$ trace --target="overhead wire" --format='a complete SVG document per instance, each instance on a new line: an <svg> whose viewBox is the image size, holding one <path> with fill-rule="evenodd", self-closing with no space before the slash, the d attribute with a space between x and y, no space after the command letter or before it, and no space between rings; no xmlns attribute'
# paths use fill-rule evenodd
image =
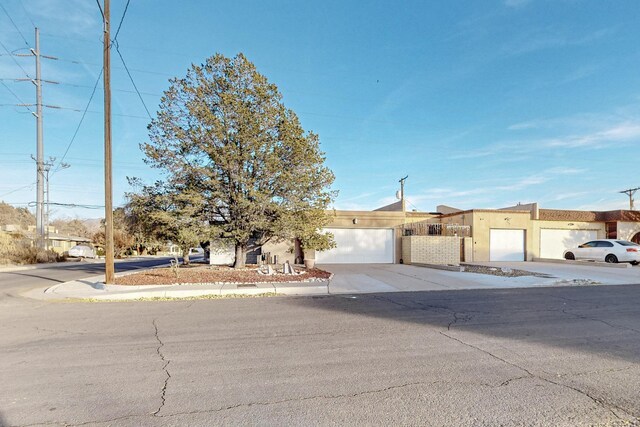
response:
<svg viewBox="0 0 640 427"><path fill-rule="evenodd" d="M125 7L116 32L113 41L113 45L115 45L116 51L134 88L149 118L152 119L152 117L140 92L138 89L125 61L123 56L119 48L118 36L129 7L130 0L127 0Z"/></svg>
<svg viewBox="0 0 640 427"><path fill-rule="evenodd" d="M114 37L114 41L118 39L117 38L121 28L128 9L130 2L130 0L127 0L123 14L121 18Z"/></svg>
<svg viewBox="0 0 640 427"><path fill-rule="evenodd" d="M98 76L92 90L91 94L83 112L79 122L69 143L63 155L55 169L52 173L52 175L59 171L62 167L63 162L67 155L71 147L74 142L77 135L83 122L89 107L95 94L98 84L103 74L101 70Z"/></svg>
<svg viewBox="0 0 640 427"><path fill-rule="evenodd" d="M32 79L28 72L25 70L15 58L15 57L12 53L0 39L0 44L7 53L12 59L15 64L23 71L27 78Z"/></svg>
<svg viewBox="0 0 640 427"><path fill-rule="evenodd" d="M100 11L101 15L103 19L104 22L104 12L99 0L96 0L96 2Z"/></svg>
<svg viewBox="0 0 640 427"><path fill-rule="evenodd" d="M2 81L0 81L0 84L6 88L22 105L18 105L21 107L26 108L29 112L33 113L33 112L28 106L28 104L23 101L15 92L10 89L8 85L7 85ZM10 105L12 104L8 104L6 105Z"/></svg>
<svg viewBox="0 0 640 427"><path fill-rule="evenodd" d="M3 197L14 193L27 188L33 187L33 186L37 184L34 182L32 183L18 188L8 192L0 195L0 197Z"/></svg>
<svg viewBox="0 0 640 427"><path fill-rule="evenodd" d="M25 7L23 1L24 0L19 0L19 4L20 4L28 19L34 28L36 27L36 26L29 13Z"/></svg>
<svg viewBox="0 0 640 427"><path fill-rule="evenodd" d="M23 40L28 47L30 47L29 43L28 42L22 33L20 29L19 29L10 15L7 11L5 7L0 2L0 7L4 12L9 19L14 28L15 28L20 35Z"/></svg>
<svg viewBox="0 0 640 427"><path fill-rule="evenodd" d="M116 51L118 54L125 68L127 74L145 110L149 118L149 119L153 119L140 92L137 87L133 78L119 49L117 42L115 43L116 47Z"/></svg>

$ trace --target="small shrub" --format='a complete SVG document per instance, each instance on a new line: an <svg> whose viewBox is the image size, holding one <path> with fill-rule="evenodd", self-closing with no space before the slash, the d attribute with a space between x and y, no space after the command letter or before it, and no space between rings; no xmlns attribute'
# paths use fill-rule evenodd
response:
<svg viewBox="0 0 640 427"><path fill-rule="evenodd" d="M11 262L11 255L15 250L15 242L12 236L4 232L0 232L0 264L6 264Z"/></svg>

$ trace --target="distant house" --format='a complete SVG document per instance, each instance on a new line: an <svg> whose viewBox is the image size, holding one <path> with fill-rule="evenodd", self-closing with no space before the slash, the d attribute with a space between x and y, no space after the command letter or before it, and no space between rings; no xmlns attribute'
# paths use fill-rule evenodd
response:
<svg viewBox="0 0 640 427"><path fill-rule="evenodd" d="M81 244L91 246L91 239L86 237L69 235L60 234L56 228L50 225L45 231L46 233L46 247L61 255L66 252L74 246ZM29 238L34 245L35 243L36 235L35 226L29 226L27 230L23 233L25 237Z"/></svg>

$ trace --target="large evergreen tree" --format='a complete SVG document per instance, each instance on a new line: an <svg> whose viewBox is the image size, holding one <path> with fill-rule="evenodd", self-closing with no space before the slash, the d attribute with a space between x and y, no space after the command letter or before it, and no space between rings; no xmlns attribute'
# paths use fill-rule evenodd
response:
<svg viewBox="0 0 640 427"><path fill-rule="evenodd" d="M200 206L199 217L211 226L211 236L232 241L236 250L235 267L242 267L251 242L260 245L272 239L283 239L316 234L328 222L324 212L335 194L328 189L334 178L333 174L324 164L324 153L320 152L318 135L304 131L295 113L284 106L278 88L266 79L243 54L230 58L217 54L201 65L192 65L185 78L171 80L170 88L164 93L157 117L149 126L150 142L141 145L148 163L166 172L164 180L160 185L170 192L179 192L182 201L192 199L194 206ZM193 209L188 213L193 218Z"/></svg>

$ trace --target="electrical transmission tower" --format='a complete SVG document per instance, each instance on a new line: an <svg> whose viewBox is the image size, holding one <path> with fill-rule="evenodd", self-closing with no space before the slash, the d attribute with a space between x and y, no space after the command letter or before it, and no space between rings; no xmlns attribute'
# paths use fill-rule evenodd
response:
<svg viewBox="0 0 640 427"><path fill-rule="evenodd" d="M36 159L37 182L36 205L36 223L37 245L38 249L43 249L45 245L45 211L44 207L45 181L45 173L47 172L44 159L43 132L43 120L42 83L58 83L47 80L42 80L41 75L41 58L53 59L57 58L40 54L40 38L39 30L36 26L35 31L35 49L30 48L30 54L15 54L15 56L32 56L35 58L36 72L35 79L31 78L27 73L27 78L16 79L16 81L30 81L36 86L36 112L31 111L37 120L37 154ZM24 107L35 106L32 104L19 104Z"/></svg>
<svg viewBox="0 0 640 427"><path fill-rule="evenodd" d="M630 210L635 210L634 207L634 199L633 197L638 190L640 190L640 187L636 187L638 188L634 188L621 191L619 193L623 194L627 194L629 198Z"/></svg>

